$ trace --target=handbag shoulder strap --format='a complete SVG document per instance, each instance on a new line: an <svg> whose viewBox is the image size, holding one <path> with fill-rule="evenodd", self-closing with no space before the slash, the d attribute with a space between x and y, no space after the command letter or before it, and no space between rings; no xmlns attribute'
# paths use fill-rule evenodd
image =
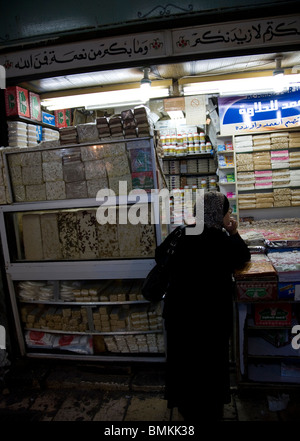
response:
<svg viewBox="0 0 300 441"><path fill-rule="evenodd" d="M176 248L180 238L184 233L184 230L185 226L183 225L179 226L174 232L174 235L171 240L169 246L167 250L167 254L174 254Z"/></svg>

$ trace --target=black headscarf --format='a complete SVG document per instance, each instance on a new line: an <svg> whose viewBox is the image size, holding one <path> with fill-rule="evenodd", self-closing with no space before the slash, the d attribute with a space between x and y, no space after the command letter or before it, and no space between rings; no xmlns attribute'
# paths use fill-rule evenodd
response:
<svg viewBox="0 0 300 441"><path fill-rule="evenodd" d="M219 229L223 229L223 219L225 215L226 215L228 211L230 206L229 202L227 198L224 194L220 192L211 191L204 194L204 224L208 229L213 227Z"/></svg>

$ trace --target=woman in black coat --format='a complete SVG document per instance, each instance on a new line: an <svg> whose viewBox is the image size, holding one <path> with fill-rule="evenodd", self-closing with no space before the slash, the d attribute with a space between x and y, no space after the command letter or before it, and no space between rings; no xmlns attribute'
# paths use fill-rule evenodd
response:
<svg viewBox="0 0 300 441"><path fill-rule="evenodd" d="M237 230L237 222L231 218L228 199L220 192L207 192L204 197L204 228L202 233L196 235L184 233L180 239L170 267L170 281L164 304L164 316L167 338L166 397L169 408L177 407L185 420L198 421L216 420L222 417L224 403L230 402L229 375L229 340L232 329L233 317L233 287L232 274L235 269L240 267L250 260L250 252ZM174 232L156 249L156 261L164 251L166 244L173 236ZM195 228L195 226L189 226L185 228Z"/></svg>

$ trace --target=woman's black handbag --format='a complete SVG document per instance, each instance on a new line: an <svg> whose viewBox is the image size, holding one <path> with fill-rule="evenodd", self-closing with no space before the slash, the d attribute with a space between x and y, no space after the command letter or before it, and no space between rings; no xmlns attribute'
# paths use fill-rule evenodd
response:
<svg viewBox="0 0 300 441"><path fill-rule="evenodd" d="M141 291L144 298L149 301L153 302L157 302L163 299L168 287L169 283L169 275L168 273L170 261L174 253L180 237L182 236L184 226L180 226L172 233L166 238L166 242L161 245L167 248L161 255L155 266L151 269L143 283Z"/></svg>

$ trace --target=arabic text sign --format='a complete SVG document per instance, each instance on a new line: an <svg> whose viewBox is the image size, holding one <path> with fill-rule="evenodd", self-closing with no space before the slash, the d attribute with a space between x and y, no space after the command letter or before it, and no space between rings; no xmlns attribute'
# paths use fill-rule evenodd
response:
<svg viewBox="0 0 300 441"><path fill-rule="evenodd" d="M88 66L94 66L117 63L126 61L140 59L138 60L166 57L166 46L164 42L164 32L153 33L94 40L58 46L53 46L49 47L18 52L0 56L0 64L6 68L7 77L16 77L36 73L53 72L68 69L76 69Z"/></svg>
<svg viewBox="0 0 300 441"><path fill-rule="evenodd" d="M280 129L288 129L300 126L300 91L286 93L275 95L267 95L243 97L220 97L218 101L219 107L220 124L221 130L221 135L234 135L262 131L268 131Z"/></svg>
<svg viewBox="0 0 300 441"><path fill-rule="evenodd" d="M54 72L105 65L112 65L133 60L138 61L162 59L167 56L176 56L190 54L200 54L245 48L256 48L264 44L268 46L282 44L292 44L299 43L300 27L300 16L285 16L273 18L257 20L251 23L247 21L224 23L213 25L178 29L136 34L131 36L127 35L47 47L16 52L0 55L0 65L5 66L7 78L43 73Z"/></svg>
<svg viewBox="0 0 300 441"><path fill-rule="evenodd" d="M190 28L184 28L173 31L173 48L174 54L183 54L223 50L230 49L240 49L244 47L258 47L262 44L273 45L283 42L288 43L299 43L300 29L300 16L284 16L280 18L263 19L250 22L246 21L227 23L222 23L217 25L205 26Z"/></svg>

